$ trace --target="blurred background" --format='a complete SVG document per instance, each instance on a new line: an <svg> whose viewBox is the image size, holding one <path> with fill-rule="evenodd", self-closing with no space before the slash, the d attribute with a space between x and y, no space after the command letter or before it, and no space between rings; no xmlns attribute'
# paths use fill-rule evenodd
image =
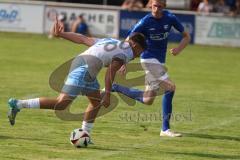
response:
<svg viewBox="0 0 240 160"><path fill-rule="evenodd" d="M209 5L209 9L208 12L215 12L219 13L223 12L230 15L239 14L239 0L167 0L168 6L170 8L175 8L184 10L188 10L197 11L200 3L202 2L205 3L205 7ZM151 0L120 0L116 1L112 0L49 0L47 1L58 2L76 3L87 4L91 4L115 6L120 6L124 9L135 10L139 10L150 7L149 6L149 4ZM179 4L183 4L181 5L179 7Z"/></svg>
<svg viewBox="0 0 240 160"><path fill-rule="evenodd" d="M80 0L76 1L70 0L29 1L11 0L0 0L0 31L21 32L48 34L54 20L55 15L64 23L65 31L78 32L89 36L106 37L125 38L129 29L142 17L149 13L150 9L151 0L120 0L116 1L110 0ZM169 9L179 17L186 29L191 34L192 38L191 43L196 44L240 46L240 40L239 42L240 33L239 29L240 23L240 0L167 0L167 9ZM173 42L179 41L182 37L173 29L170 35L169 40ZM50 34L48 38L53 38Z"/></svg>
<svg viewBox="0 0 240 160"><path fill-rule="evenodd" d="M29 1L11 0L0 0L0 31L21 32L47 34L50 39L53 35L48 35L55 17L57 16L64 24L65 31L76 32L90 36L104 37L125 38L129 29L150 11L151 0L80 0L76 1L70 0ZM185 27L185 28L191 35L192 39L191 43L197 44L237 46L240 46L239 40L240 36L239 25L240 27L240 0L167 0L167 8L177 15ZM168 39L172 42L180 41L181 36L173 29Z"/></svg>

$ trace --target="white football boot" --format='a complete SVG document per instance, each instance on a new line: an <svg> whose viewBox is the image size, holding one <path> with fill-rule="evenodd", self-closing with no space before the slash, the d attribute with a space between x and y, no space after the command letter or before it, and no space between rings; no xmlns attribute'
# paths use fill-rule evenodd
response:
<svg viewBox="0 0 240 160"><path fill-rule="evenodd" d="M165 131L162 131L161 129L160 136L161 137L182 137L182 134L173 132L169 129Z"/></svg>

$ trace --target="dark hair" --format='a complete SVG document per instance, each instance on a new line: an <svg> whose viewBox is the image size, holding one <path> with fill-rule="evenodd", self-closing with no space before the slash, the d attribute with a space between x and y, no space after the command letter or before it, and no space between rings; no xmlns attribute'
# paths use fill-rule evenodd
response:
<svg viewBox="0 0 240 160"><path fill-rule="evenodd" d="M83 19L83 14L81 14L77 17Z"/></svg>
<svg viewBox="0 0 240 160"><path fill-rule="evenodd" d="M131 40L136 43L138 43L142 48L144 51L147 47L147 45L145 36L141 33L133 33L129 36L129 40Z"/></svg>
<svg viewBox="0 0 240 160"><path fill-rule="evenodd" d="M167 3L166 0L157 0L160 2L166 4Z"/></svg>

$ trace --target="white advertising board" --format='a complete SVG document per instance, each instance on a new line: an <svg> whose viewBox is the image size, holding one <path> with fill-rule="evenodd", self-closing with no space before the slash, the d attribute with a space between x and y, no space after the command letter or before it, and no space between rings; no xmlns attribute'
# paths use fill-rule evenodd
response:
<svg viewBox="0 0 240 160"><path fill-rule="evenodd" d="M42 5L21 4L7 3L0 3L0 31L20 32L40 33L43 33L43 22L44 6Z"/></svg>
<svg viewBox="0 0 240 160"><path fill-rule="evenodd" d="M227 46L240 47L240 19L238 18L224 17L213 17L201 16L197 16L196 19L196 29L195 42L196 44L213 45L220 45Z"/></svg>
<svg viewBox="0 0 240 160"><path fill-rule="evenodd" d="M190 6L190 2L191 4L190 0L167 0L167 6L168 8L181 9L188 9Z"/></svg>
<svg viewBox="0 0 240 160"><path fill-rule="evenodd" d="M118 37L119 27L119 12L114 10L107 10L95 9L77 8L63 7L59 7L47 6L45 12L45 25L44 30L45 32L49 32L54 20L55 16L60 14L65 16L66 17L66 21L68 24L69 27L75 18L82 14L84 18L89 27L90 33L95 36L101 36Z"/></svg>

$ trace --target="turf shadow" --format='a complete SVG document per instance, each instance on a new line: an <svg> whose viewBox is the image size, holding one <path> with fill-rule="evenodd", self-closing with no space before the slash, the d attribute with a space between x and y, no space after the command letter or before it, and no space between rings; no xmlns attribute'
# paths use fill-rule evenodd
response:
<svg viewBox="0 0 240 160"><path fill-rule="evenodd" d="M0 135L0 139L13 139L15 137L5 136Z"/></svg>
<svg viewBox="0 0 240 160"><path fill-rule="evenodd" d="M178 155L194 156L196 157L207 158L214 158L226 160L227 159L235 159L239 160L240 158L240 156L234 155L226 155L218 154L202 153L195 153L179 152L164 152L166 153Z"/></svg>
<svg viewBox="0 0 240 160"><path fill-rule="evenodd" d="M35 141L42 141L46 139L34 138L30 138L20 137L16 137L4 136L0 135L0 140L14 139L22 140Z"/></svg>
<svg viewBox="0 0 240 160"><path fill-rule="evenodd" d="M88 147L88 149L95 150L109 151L117 151L118 152L123 151L127 151L127 149L118 149L110 148L106 148L94 146L90 147Z"/></svg>
<svg viewBox="0 0 240 160"><path fill-rule="evenodd" d="M189 133L184 133L184 136L189 137L194 137L207 139L218 140L225 140L238 141L239 143L240 139L239 137L225 136L215 135L203 134Z"/></svg>

